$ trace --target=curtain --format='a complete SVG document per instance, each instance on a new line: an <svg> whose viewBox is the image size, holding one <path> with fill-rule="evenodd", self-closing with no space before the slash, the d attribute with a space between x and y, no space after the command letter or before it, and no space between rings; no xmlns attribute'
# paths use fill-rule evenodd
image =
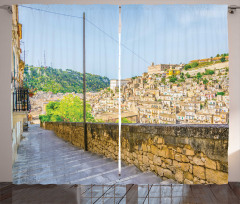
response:
<svg viewBox="0 0 240 204"><path fill-rule="evenodd" d="M30 123L35 124L50 122L48 128L54 131L56 135L81 149L88 147L89 152L85 152L72 161L74 165L68 165L64 163L64 167L54 160L54 165L60 165L67 176L58 175L48 180L49 175L24 179L17 170L24 155L30 158L31 148L26 154L20 150L21 155L13 170L16 183L48 183L70 183L79 182L84 184L95 183L159 183L164 182L169 184L174 182L190 184L205 183L227 183L227 129L229 109L229 86L227 11L227 7L222 5L125 5L121 7L113 5L19 5L19 22L22 26L21 53L21 60L25 62L23 86L35 95L31 99ZM39 147L38 152L47 151L39 137L31 142ZM84 93L84 67L86 72L86 90ZM86 108L86 124L78 125L84 121L84 108ZM94 155L90 152L105 155L104 159ZM28 142L24 140L22 149L27 147ZM120 162L108 161L105 156ZM93 161L94 165L90 168L87 164ZM121 29L119 29L119 17L121 17ZM56 128L52 122L60 122ZM47 167L46 172L51 172L51 167ZM222 125L222 126L208 126L209 124ZM92 171L99 177L91 176ZM84 107L84 97L86 93L86 103ZM145 177L146 171L151 173ZM63 144L64 151L68 148ZM82 163L83 158L89 158Z"/></svg>
<svg viewBox="0 0 240 204"><path fill-rule="evenodd" d="M227 146L222 145L218 146L215 140L210 140L211 131L206 129L207 124L215 124L211 127L219 127L220 124L227 128L229 113L229 79L227 5L123 5L122 10L122 79L128 82L122 87L123 91L122 116L125 116L125 123L139 123L136 129L131 129L131 135L134 139L133 148L133 154L129 156L133 163L142 170L154 172L166 180L173 179L179 183L192 184L211 182L215 182L220 184L227 183L227 171L217 167L216 162L227 167ZM132 147L128 144L123 142L122 151ZM126 139L127 130L123 125L122 137ZM219 146L225 153L223 154L216 150ZM198 131L194 133L190 132L198 126ZM124 155L122 160L129 161ZM191 157L187 152L192 150ZM207 165L210 160L213 166ZM221 157L214 157L221 154ZM205 131L200 134L200 130ZM205 139L201 138L204 134Z"/></svg>
<svg viewBox="0 0 240 204"><path fill-rule="evenodd" d="M228 63L224 62L217 65L212 65L217 61L221 60L221 55L227 55L228 51L227 17L226 6L212 5L127 5L122 8L123 14L123 27L122 78L130 80L130 85L126 87L124 107L128 107L125 113L134 111L137 116L140 123L171 124L181 123L185 124L214 123L218 124L219 120L212 115L218 114L217 109L213 110L207 107L206 100L217 99L217 97L208 97L210 93L226 92L228 96L228 78L224 79L225 88L217 86L214 90L211 87L214 83L212 78L207 75L203 76L207 68L213 70L227 67ZM223 124L229 123L227 119L219 122ZM137 88L129 90L133 83ZM227 103L223 106L228 110L229 104ZM193 101L196 103L189 106L189 101ZM228 59L228 55L222 60ZM188 84L189 88L183 88ZM218 77L220 81L223 78ZM204 116L205 120L201 119Z"/></svg>
<svg viewBox="0 0 240 204"><path fill-rule="evenodd" d="M85 24L86 41L85 43L86 69L86 88L88 100L95 98L93 92L99 92L109 86L110 80L118 77L117 73L118 39L117 35L118 21L118 10L117 6L108 6L102 5L84 6L48 5L50 6L38 5L19 5L20 17L19 21L23 23L23 39L21 40L23 52L21 57L26 62L25 77L25 85L34 90L46 92L50 91L54 94L61 93L71 93L73 92L81 94L83 90L83 11L86 15ZM97 116L107 108L100 110L93 107L93 113L87 112L89 121L94 121L92 114L99 121L103 116ZM71 118L71 115L66 116L66 120L78 122L83 118L80 110L81 117L77 119ZM48 74L51 76L44 78ZM56 73L58 77L53 77ZM31 73L33 71L37 73Z"/></svg>

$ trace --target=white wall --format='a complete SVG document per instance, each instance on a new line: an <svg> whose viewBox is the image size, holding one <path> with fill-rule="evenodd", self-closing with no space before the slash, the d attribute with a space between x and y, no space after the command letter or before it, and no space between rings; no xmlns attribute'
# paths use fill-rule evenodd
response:
<svg viewBox="0 0 240 204"><path fill-rule="evenodd" d="M10 14L4 10L0 10L0 68L0 88L1 100L0 111L1 115L0 128L0 181L12 181L12 169L11 171L12 163L12 157L11 150L12 152L11 125L11 81L10 83L11 77L11 30L12 20Z"/></svg>
<svg viewBox="0 0 240 204"><path fill-rule="evenodd" d="M229 148L228 152L229 170L229 181L240 181L240 56L240 10L234 14L229 14L228 18L229 24L228 22L229 28L229 55L230 55L229 59L230 81L230 115L229 122L230 120L229 131Z"/></svg>
<svg viewBox="0 0 240 204"><path fill-rule="evenodd" d="M0 130L0 181L12 181L11 151L12 147L11 140L11 122L10 113L11 109L10 100L10 84L11 50L11 15L4 10L0 10L0 84L1 102L0 111L1 115ZM240 167L240 67L240 9L235 14L231 15L229 13L229 36L230 70L230 117L229 152L229 181L240 181L240 175L239 171ZM0 6L2 5L19 4L23 3L28 4L38 3L52 4L60 3L64 4L98 4L102 3L115 4L122 2L122 4L138 3L159 4L173 4L177 3L179 4L183 3L188 4L221 4L236 5L240 6L240 0L127 0L118 0L120 1L112 0L1 0Z"/></svg>

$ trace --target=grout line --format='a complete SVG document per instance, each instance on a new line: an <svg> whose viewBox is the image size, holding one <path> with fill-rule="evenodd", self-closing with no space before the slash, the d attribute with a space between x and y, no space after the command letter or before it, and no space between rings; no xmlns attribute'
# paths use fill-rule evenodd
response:
<svg viewBox="0 0 240 204"><path fill-rule="evenodd" d="M149 194L151 190L152 186L152 184L149 190L149 183L148 185L148 192L143 202L144 203L148 197L148 204L149 204Z"/></svg>
<svg viewBox="0 0 240 204"><path fill-rule="evenodd" d="M106 190L95 202L94 200L94 204L101 198L105 196L104 195L115 185L111 185L108 189L109 190Z"/></svg>
<svg viewBox="0 0 240 204"><path fill-rule="evenodd" d="M118 201L118 204L120 203L130 190L134 185L135 184L130 184L132 185L124 195L125 196L121 196L123 197ZM127 188L127 185L126 186Z"/></svg>

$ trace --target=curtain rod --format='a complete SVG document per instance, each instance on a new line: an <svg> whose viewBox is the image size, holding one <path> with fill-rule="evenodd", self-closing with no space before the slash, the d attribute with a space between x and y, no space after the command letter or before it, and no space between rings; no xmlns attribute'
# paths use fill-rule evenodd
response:
<svg viewBox="0 0 240 204"><path fill-rule="evenodd" d="M231 6L228 6L228 11L230 14L234 14L237 9L240 9L240 6L233 5L229 5ZM2 5L4 6L0 6L0 10L1 9L7 10L9 14L12 14L12 9L11 5Z"/></svg>
<svg viewBox="0 0 240 204"><path fill-rule="evenodd" d="M12 11L12 6L10 5L2 5L4 6L0 6L0 10L1 9L7 10L9 14L10 14L14 13Z"/></svg>
<svg viewBox="0 0 240 204"><path fill-rule="evenodd" d="M230 14L234 14L236 10L236 9L240 9L240 6L232 5L230 6L228 6L228 11Z"/></svg>

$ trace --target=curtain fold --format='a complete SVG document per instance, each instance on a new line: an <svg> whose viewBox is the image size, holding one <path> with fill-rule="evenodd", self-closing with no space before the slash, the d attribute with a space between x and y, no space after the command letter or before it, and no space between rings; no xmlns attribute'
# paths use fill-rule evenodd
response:
<svg viewBox="0 0 240 204"><path fill-rule="evenodd" d="M125 86L124 97L124 108L122 111L126 116L135 114L138 122L143 123L156 123L154 124L167 123L173 124L180 123L214 123L209 120L204 122L199 119L201 114L207 114L210 118L214 114L218 114L217 110L210 110L204 103L204 95L208 94L207 91L198 94L202 83L204 83L208 92L216 93L222 91L221 87L216 90L211 90L212 79L207 76L201 77L206 69L216 69L212 66L216 61L220 62L221 55L227 55L228 51L227 14L227 5L133 5L124 5L122 9L123 16L122 39L123 48L122 55L122 79L128 80L129 84ZM190 100L203 105L194 107L188 107L179 103L188 103ZM178 113L184 116L184 120L178 120ZM186 66L191 66L194 59L197 64L193 65L187 70ZM225 63L219 63L219 67L229 66ZM185 112L190 108L195 113ZM194 79L199 71L199 78ZM200 67L204 67L194 72L193 69L197 70ZM224 104L227 109L229 104ZM229 122L225 120L225 124Z"/></svg>
<svg viewBox="0 0 240 204"><path fill-rule="evenodd" d="M174 180L180 183L222 183L226 180L227 168L226 155L222 156L225 152L227 141L220 137L224 149L220 156L215 154L219 149L217 142L208 136L216 137L215 132L220 130L216 128L209 133L204 128L195 133L195 124L228 124L229 106L229 78L228 55L227 5L122 5L121 10L121 42L118 35L119 19L119 6L112 5L19 5L19 21L23 26L21 44L21 60L25 62L23 86L32 92L31 105L31 123L48 122L71 122L71 128L54 128L55 131L67 131L58 135L78 147L83 148L82 141L89 137L89 149L95 153L99 153L116 160L122 156L118 164L113 162L112 166L108 162L96 163L102 167L95 171L100 177L99 181L119 182L118 178L127 177L127 182L132 182L131 177L137 177L137 168L143 171L151 171L150 177L157 182L167 179L170 184ZM84 107L83 88L83 13L85 14L86 96L86 107ZM121 175L121 161L135 165L129 172L124 170L123 177L117 177L117 170ZM76 122L84 122L84 108L86 108L86 121L92 127L87 130L86 124L78 130ZM213 171L221 176L213 179L206 177ZM118 152L120 143L123 146L119 149L123 152ZM117 75L119 66L121 75ZM127 124L121 129L121 123ZM206 138L213 142L205 142ZM190 129L186 125L191 125Z"/></svg>

